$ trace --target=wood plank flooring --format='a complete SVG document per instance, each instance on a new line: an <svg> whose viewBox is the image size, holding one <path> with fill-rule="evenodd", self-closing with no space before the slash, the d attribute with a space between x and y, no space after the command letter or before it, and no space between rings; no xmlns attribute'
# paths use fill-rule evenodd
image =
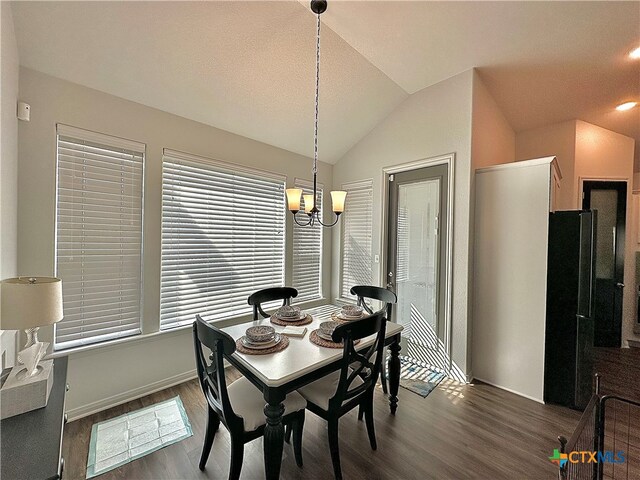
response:
<svg viewBox="0 0 640 480"><path fill-rule="evenodd" d="M601 394L612 394L638 401L640 401L640 348L595 348L595 371L601 375Z"/></svg>
<svg viewBox="0 0 640 480"><path fill-rule="evenodd" d="M364 422L358 422L355 411L342 418L340 424L340 447L344 479L356 480L399 479L553 479L557 471L547 458L557 446L556 435L570 436L579 418L579 412L556 406L543 405L482 383L464 385L451 381L445 381L425 399L401 387L398 414L390 416L386 398L380 390L375 395L375 424L378 446L375 452L370 450ZM230 438L224 426L220 426L205 473L197 469L206 421L205 402L198 383L194 380L68 424L65 429L63 452L65 463L65 479L85 479L91 424L179 395L184 404L194 432L193 436L98 477L102 480L113 479L227 479L229 466ZM333 477L324 421L307 411L303 442L304 468L296 468L291 445L285 445L281 479L327 479ZM264 479L262 438L246 445L241 479Z"/></svg>
<svg viewBox="0 0 640 480"><path fill-rule="evenodd" d="M615 401L609 401L606 408L605 435L605 450L610 450L616 452L621 451L625 452L626 462L619 464L604 464L604 477L614 479L640 479L640 407L633 406ZM615 348L595 348L595 369L601 376L601 394L606 395L614 395L640 402L640 348L619 349Z"/></svg>

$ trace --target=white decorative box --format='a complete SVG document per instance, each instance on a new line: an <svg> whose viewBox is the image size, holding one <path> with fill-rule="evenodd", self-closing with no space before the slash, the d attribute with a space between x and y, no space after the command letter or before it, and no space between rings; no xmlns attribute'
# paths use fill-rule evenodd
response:
<svg viewBox="0 0 640 480"><path fill-rule="evenodd" d="M46 406L53 383L53 360L46 360L39 363L42 370L32 377L26 377L22 379L18 379L18 373L26 367L19 365L13 368L6 381L0 390L0 418L3 419L17 415Z"/></svg>

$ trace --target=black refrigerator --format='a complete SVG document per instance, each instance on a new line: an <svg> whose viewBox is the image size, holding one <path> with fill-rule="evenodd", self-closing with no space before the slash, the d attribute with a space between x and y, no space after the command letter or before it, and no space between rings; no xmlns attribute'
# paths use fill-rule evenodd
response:
<svg viewBox="0 0 640 480"><path fill-rule="evenodd" d="M545 402L559 404L582 410L587 404L592 394L593 368L595 273L596 237L596 211L558 211L550 213L548 255L546 327L545 332L545 363L544 398Z"/></svg>

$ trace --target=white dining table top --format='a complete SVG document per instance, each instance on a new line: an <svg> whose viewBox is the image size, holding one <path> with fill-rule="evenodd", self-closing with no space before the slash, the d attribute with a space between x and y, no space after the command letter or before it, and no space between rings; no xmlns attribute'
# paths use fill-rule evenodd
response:
<svg viewBox="0 0 640 480"><path fill-rule="evenodd" d="M232 355L267 386L277 387L335 361L343 356L343 349L322 347L311 343L309 338L312 331L318 328L321 322L331 320L331 313L340 310L340 306L330 304L303 310L314 317L312 323L305 325L307 331L304 337L289 337L290 345L283 350L272 354L258 355L243 354L237 351ZM235 340L244 336L247 328L256 325L269 325L274 327L277 333L285 328L272 324L269 318L221 328ZM385 338L396 335L403 330L402 326L391 322L387 322ZM359 348L373 344L376 335L372 335L361 340Z"/></svg>

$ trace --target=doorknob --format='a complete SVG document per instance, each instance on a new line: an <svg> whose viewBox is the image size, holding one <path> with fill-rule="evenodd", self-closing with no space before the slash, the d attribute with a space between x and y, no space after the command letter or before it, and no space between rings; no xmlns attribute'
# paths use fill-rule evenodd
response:
<svg viewBox="0 0 640 480"><path fill-rule="evenodd" d="M618 288L620 288L620 289L625 287L625 284L621 282L618 282L614 285Z"/></svg>

